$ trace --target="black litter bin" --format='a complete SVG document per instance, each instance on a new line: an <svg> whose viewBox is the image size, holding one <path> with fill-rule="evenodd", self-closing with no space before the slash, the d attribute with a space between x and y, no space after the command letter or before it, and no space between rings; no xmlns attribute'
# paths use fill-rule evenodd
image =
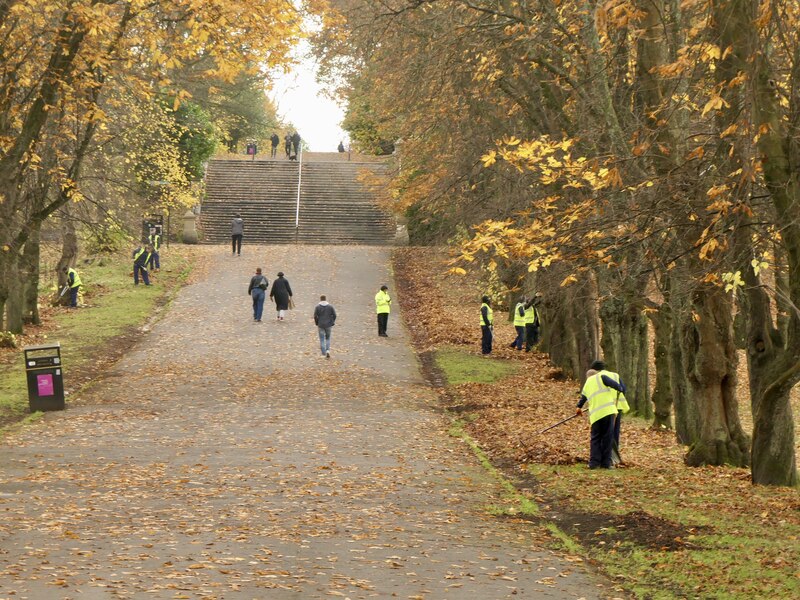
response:
<svg viewBox="0 0 800 600"><path fill-rule="evenodd" d="M60 350L60 344L53 345L43 345L24 348L25 361L29 399L30 412L39 411L45 411L64 410L65 406L63 378Z"/></svg>

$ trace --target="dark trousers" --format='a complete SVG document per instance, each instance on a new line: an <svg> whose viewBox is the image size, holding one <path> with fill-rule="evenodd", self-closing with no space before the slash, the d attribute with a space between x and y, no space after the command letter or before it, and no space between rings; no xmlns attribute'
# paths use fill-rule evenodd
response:
<svg viewBox="0 0 800 600"><path fill-rule="evenodd" d="M526 351L530 351L539 341L539 326L532 324L525 324L525 341Z"/></svg>
<svg viewBox="0 0 800 600"><path fill-rule="evenodd" d="M487 354L491 353L492 349L493 334L490 327L483 325L481 327L482 335L481 346L483 354Z"/></svg>
<svg viewBox="0 0 800 600"><path fill-rule="evenodd" d="M608 468L612 466L612 450L614 438L614 433L617 414L612 414L595 421L591 426L591 439L589 468L595 468L597 467Z"/></svg>
<svg viewBox="0 0 800 600"><path fill-rule="evenodd" d="M378 333L380 335L387 335L387 329L388 323L389 313L377 313Z"/></svg>
<svg viewBox="0 0 800 600"><path fill-rule="evenodd" d="M277 152L277 146L272 146L271 151L271 158L276 158Z"/></svg>
<svg viewBox="0 0 800 600"><path fill-rule="evenodd" d="M134 267L133 271L135 284L138 285L139 283L139 276L140 272L145 285L150 285L149 277L148 272L145 267L138 264L134 262Z"/></svg>
<svg viewBox="0 0 800 600"><path fill-rule="evenodd" d="M74 287L69 289L70 295L70 302L69 306L72 307L77 307L78 296L79 286Z"/></svg>
<svg viewBox="0 0 800 600"><path fill-rule="evenodd" d="M515 328L517 335L514 341L510 345L513 349L514 347L518 350L521 350L522 348L525 337L525 326L515 326Z"/></svg>
<svg viewBox="0 0 800 600"><path fill-rule="evenodd" d="M160 258L158 252L154 250L151 255L150 261L149 262L149 266L152 270L154 268L156 269L160 269Z"/></svg>
<svg viewBox="0 0 800 600"><path fill-rule="evenodd" d="M242 240L243 234L232 234L232 253L240 255L241 253Z"/></svg>

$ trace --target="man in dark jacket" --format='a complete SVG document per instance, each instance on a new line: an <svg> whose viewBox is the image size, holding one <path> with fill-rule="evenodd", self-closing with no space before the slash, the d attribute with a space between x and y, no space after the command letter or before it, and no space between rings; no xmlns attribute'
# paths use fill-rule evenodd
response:
<svg viewBox="0 0 800 600"><path fill-rule="evenodd" d="M337 316L336 312L333 306L328 303L325 295L321 295L319 304L315 307L314 316L314 321L318 328L320 344L321 354L327 358L330 358L330 350L331 330L335 323Z"/></svg>
<svg viewBox="0 0 800 600"><path fill-rule="evenodd" d="M252 296L253 301L254 321L261 322L266 291L269 285L267 278L263 276L261 268L257 268L256 273L251 279L247 293Z"/></svg>
<svg viewBox="0 0 800 600"><path fill-rule="evenodd" d="M271 158L276 158L277 154L277 149L279 145L280 139L277 133L273 133L270 139L271 143Z"/></svg>
<svg viewBox="0 0 800 600"><path fill-rule="evenodd" d="M232 255L240 256L243 236L243 220L238 212L233 219L231 225L232 249Z"/></svg>

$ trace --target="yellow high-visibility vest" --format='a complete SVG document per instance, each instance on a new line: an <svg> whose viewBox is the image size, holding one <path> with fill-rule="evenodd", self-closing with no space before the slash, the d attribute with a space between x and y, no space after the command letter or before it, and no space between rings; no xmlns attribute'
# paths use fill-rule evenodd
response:
<svg viewBox="0 0 800 600"><path fill-rule="evenodd" d="M153 247L155 251L158 251L160 247L161 236L158 234L151 234L149 237L149 241Z"/></svg>
<svg viewBox="0 0 800 600"><path fill-rule="evenodd" d="M606 386L602 379L603 375L609 377L618 383L620 379L619 374L604 370L597 373L588 379L584 385L581 394L587 398L588 402L589 419L592 424L598 420L610 415L616 415L619 411L627 412L629 408L626 400L624 394L612 388Z"/></svg>
<svg viewBox="0 0 800 600"><path fill-rule="evenodd" d="M481 309L486 306L487 310L487 315L486 319L487 319L489 325L493 325L493 310L485 303L481 304ZM486 324L483 319L482 310L481 311L481 315L480 322L481 326L485 326Z"/></svg>
<svg viewBox="0 0 800 600"><path fill-rule="evenodd" d="M537 319L537 312L535 307L532 305L525 309L525 315L524 320L525 324L532 324L536 323Z"/></svg>
<svg viewBox="0 0 800 600"><path fill-rule="evenodd" d="M82 282L78 273L75 269L69 267L67 275L68 279L67 278L68 283L70 275L75 276L71 284L70 283L70 288L76 288L81 286Z"/></svg>
<svg viewBox="0 0 800 600"><path fill-rule="evenodd" d="M518 302L514 309L514 319L513 323L515 327L524 327L526 322L524 314L524 303ZM519 315L521 308L523 311L523 316Z"/></svg>
<svg viewBox="0 0 800 600"><path fill-rule="evenodd" d="M381 290L375 295L376 310L377 314L390 313L390 309L391 299L388 293L382 290Z"/></svg>

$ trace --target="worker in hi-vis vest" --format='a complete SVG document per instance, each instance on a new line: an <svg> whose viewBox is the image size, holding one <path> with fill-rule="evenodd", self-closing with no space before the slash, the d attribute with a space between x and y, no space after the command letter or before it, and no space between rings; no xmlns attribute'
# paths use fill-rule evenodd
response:
<svg viewBox="0 0 800 600"><path fill-rule="evenodd" d="M70 301L69 306L73 308L78 307L78 295L82 282L78 273L74 268L64 268L63 271L66 274L67 278L66 284L68 287L70 295Z"/></svg>
<svg viewBox="0 0 800 600"><path fill-rule="evenodd" d="M134 285L139 285L139 274L147 287L150 283L147 264L148 266L152 251L152 247L148 244L139 247L133 251L132 256L134 261L133 268Z"/></svg>
<svg viewBox="0 0 800 600"><path fill-rule="evenodd" d="M522 350L526 332L525 307L527 300L525 296L523 295L514 307L513 322L517 334L515 340L510 344L509 348L515 348L518 350Z"/></svg>
<svg viewBox="0 0 800 600"><path fill-rule="evenodd" d="M581 397L577 407L577 413L582 414L584 405L588 402L588 413L591 426L590 451L589 468L613 468L612 455L619 412L627 412L629 407L624 395L626 387L617 373L607 370L604 361L596 360L592 364L581 392Z"/></svg>
<svg viewBox="0 0 800 600"><path fill-rule="evenodd" d="M487 296L483 296L480 312L480 320L482 336L481 343L482 354L486 355L490 354L492 350L493 332L493 312L490 305L490 298Z"/></svg>
<svg viewBox="0 0 800 600"><path fill-rule="evenodd" d="M152 251L148 267L153 271L157 271L160 270L160 256L159 252L162 238L161 234L155 229L152 229L148 239L149 243L152 247Z"/></svg>
<svg viewBox="0 0 800 600"><path fill-rule="evenodd" d="M538 343L540 334L540 321L537 306L541 299L541 294L537 293L532 296L527 302L524 309L525 313L524 321L525 323L525 342L526 352L529 352Z"/></svg>
<svg viewBox="0 0 800 600"><path fill-rule="evenodd" d="M378 326L378 335L382 337L388 337L387 333L388 319L390 313L391 299L388 293L388 286L382 285L379 291L375 296L375 300Z"/></svg>

